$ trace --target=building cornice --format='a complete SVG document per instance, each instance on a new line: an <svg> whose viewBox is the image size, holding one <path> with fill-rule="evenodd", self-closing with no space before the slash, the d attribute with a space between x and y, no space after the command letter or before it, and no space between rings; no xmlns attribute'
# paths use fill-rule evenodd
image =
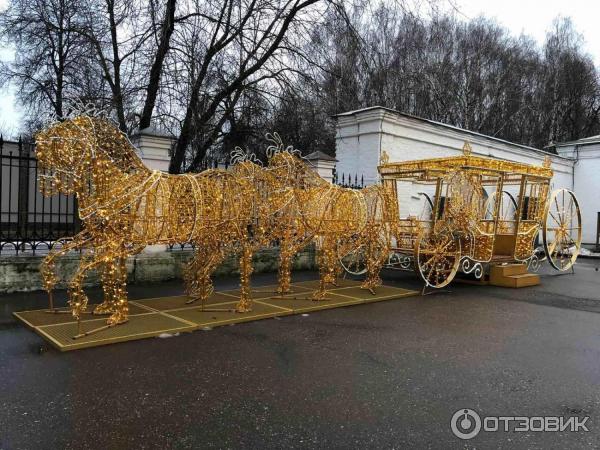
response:
<svg viewBox="0 0 600 450"><path fill-rule="evenodd" d="M466 134L470 137L471 142L475 142L476 138L479 145L495 146L489 143L500 145L499 149L505 150L516 154L525 155L533 153L543 156L549 155L554 159L567 161L571 159L565 157L544 151L536 148L514 143L498 138L467 130L457 127L411 115L380 106L372 107L340 114L335 116L338 120L339 127L347 126L356 124L356 125L376 120L380 120L397 124L417 130L424 130L438 135L458 138L459 135L463 141ZM354 133L360 135L380 133L384 130L371 130L373 131ZM343 137L352 137L351 134L340 136ZM483 141L489 142L484 145ZM392 133L386 133L390 135L395 135Z"/></svg>
<svg viewBox="0 0 600 450"><path fill-rule="evenodd" d="M376 107L356 112L351 115L340 115L343 119L338 124L338 133L335 139L341 139L380 134L395 137L403 137L403 136L385 129L387 124L397 125L414 130L425 132L441 137L455 139L461 143L456 146L439 144L442 149L459 150L465 140L480 146L486 147L490 150L503 151L525 157L531 157L532 153L538 156L550 156L554 163L567 167L572 167L573 158L563 156L499 139L451 126L440 126L434 122L385 109ZM341 133L343 127L358 125L368 123L366 122L381 121L381 126L367 131L359 129L355 132ZM431 141L422 140L414 136L409 136L413 141L431 144ZM475 154L496 157L496 155L481 152L474 149Z"/></svg>

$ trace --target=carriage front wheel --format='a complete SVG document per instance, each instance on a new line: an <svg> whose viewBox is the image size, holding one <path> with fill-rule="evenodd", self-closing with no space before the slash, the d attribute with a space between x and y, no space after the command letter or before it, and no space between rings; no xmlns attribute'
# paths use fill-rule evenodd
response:
<svg viewBox="0 0 600 450"><path fill-rule="evenodd" d="M449 230L445 229L434 232L425 234L418 238L415 247L415 260L417 269L425 282L426 286L434 288L442 288L451 282L458 271L461 257L461 248L459 238Z"/></svg>
<svg viewBox="0 0 600 450"><path fill-rule="evenodd" d="M565 271L572 267L576 260L581 247L582 236L581 215L578 202L573 192L566 189L553 190L546 207L543 231L543 243L546 256L551 266L560 271Z"/></svg>
<svg viewBox="0 0 600 450"><path fill-rule="evenodd" d="M349 274L355 276L359 276L365 274L367 271L366 261L367 257L365 244L360 240L359 236L353 236L352 238L338 241L337 249L338 259L344 270Z"/></svg>

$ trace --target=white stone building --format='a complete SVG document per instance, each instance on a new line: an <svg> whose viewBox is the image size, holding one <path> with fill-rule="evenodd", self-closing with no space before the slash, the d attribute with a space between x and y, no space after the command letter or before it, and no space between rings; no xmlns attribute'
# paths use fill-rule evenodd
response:
<svg viewBox="0 0 600 450"><path fill-rule="evenodd" d="M377 167L382 151L387 151L390 162L459 155L466 140L471 144L473 154L531 164L541 165L547 152L445 124L405 114L389 109L377 106L337 115L336 147L337 171L338 176L364 176L365 184L372 184L378 181ZM583 226L583 242L590 245L596 242L597 221L600 208L600 136L556 145L558 155L550 155L554 174L552 189L566 188L574 191L580 202ZM422 207L422 197L418 195L419 189L427 190L427 186L414 186L406 184L399 187L399 199L402 216L417 214Z"/></svg>
<svg viewBox="0 0 600 450"><path fill-rule="evenodd" d="M600 135L562 143L556 145L556 150L558 154L572 161L573 167L571 174L571 186L577 197L582 210L583 242L597 244L596 240L600 229Z"/></svg>

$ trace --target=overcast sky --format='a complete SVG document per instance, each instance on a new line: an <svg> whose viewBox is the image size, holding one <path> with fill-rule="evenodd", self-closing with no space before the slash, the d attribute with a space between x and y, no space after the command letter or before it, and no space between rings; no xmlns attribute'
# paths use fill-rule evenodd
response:
<svg viewBox="0 0 600 450"><path fill-rule="evenodd" d="M576 29L583 34L585 41L584 50L594 58L596 65L600 67L600 0L441 0L448 2L445 7L448 11L454 10L453 5L457 8L458 14L466 19L471 19L480 15L493 18L517 35L523 32L531 36L540 43L544 41L546 32L550 27L554 18L558 16L571 17ZM14 94L9 90L0 91L0 130L9 134L15 134L18 130L18 126L20 118L19 108L15 103ZM0 59L5 60L12 58L12 52L8 49L0 49ZM0 0L0 8L4 8L8 0Z"/></svg>
<svg viewBox="0 0 600 450"><path fill-rule="evenodd" d="M501 24L509 29L515 34L523 33L531 36L541 43L545 40L546 31L550 28L553 20L558 16L571 17L576 30L584 36L585 42L584 50L594 57L596 65L600 67L600 0L451 0L461 14L470 19L482 15L495 19Z"/></svg>

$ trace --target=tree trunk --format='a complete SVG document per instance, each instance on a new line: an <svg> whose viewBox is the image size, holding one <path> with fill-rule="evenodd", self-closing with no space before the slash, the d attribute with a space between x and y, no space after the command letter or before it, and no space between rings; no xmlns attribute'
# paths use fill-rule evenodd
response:
<svg viewBox="0 0 600 450"><path fill-rule="evenodd" d="M107 4L109 15L111 36L113 56L114 83L113 84L113 100L117 115L120 130L127 133L127 126L125 117L121 81L121 60L119 54L119 46L117 32L117 24L116 24L114 7L115 5L113 0L107 0Z"/></svg>
<svg viewBox="0 0 600 450"><path fill-rule="evenodd" d="M140 119L139 128L143 129L150 126L153 112L155 105L160 83L161 74L165 58L170 46L170 40L174 30L176 4L176 0L168 0L162 27L161 37L154 61L150 71L149 81L146 92L146 98L143 110Z"/></svg>

